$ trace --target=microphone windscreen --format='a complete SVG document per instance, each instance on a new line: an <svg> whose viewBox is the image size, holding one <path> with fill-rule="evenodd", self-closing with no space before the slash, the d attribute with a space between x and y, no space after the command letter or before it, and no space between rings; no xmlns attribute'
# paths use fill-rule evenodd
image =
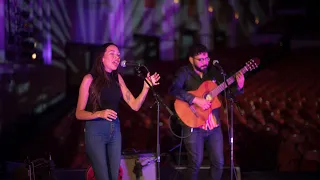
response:
<svg viewBox="0 0 320 180"><path fill-rule="evenodd" d="M126 60L122 60L124 61L121 61L120 65L122 66L120 67L126 67Z"/></svg>

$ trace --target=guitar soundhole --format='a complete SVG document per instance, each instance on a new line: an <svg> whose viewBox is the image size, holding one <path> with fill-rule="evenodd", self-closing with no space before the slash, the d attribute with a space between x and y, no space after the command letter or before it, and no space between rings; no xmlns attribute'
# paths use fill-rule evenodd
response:
<svg viewBox="0 0 320 180"><path fill-rule="evenodd" d="M213 100L213 98L211 94L209 93L208 93L204 95L204 99L211 101Z"/></svg>

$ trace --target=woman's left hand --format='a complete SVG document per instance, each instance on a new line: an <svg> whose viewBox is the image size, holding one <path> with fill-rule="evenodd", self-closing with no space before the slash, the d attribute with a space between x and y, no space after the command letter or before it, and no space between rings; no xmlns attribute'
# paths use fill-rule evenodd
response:
<svg viewBox="0 0 320 180"><path fill-rule="evenodd" d="M146 79L151 86L155 86L161 84L158 82L160 78L160 75L156 72L152 75L150 77L150 71L147 75ZM149 88L149 86L145 81L144 86L148 88Z"/></svg>

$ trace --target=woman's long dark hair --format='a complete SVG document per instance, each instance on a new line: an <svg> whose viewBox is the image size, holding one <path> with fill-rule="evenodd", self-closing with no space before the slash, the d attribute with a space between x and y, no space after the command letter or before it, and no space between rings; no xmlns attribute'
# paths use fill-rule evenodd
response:
<svg viewBox="0 0 320 180"><path fill-rule="evenodd" d="M106 73L104 65L102 60L108 46L112 45L116 46L115 44L111 43L107 43L103 45L102 45L101 49L99 49L97 58L96 58L92 68L91 71L92 77L93 75L93 80L90 87L90 104L91 102L93 112L95 112L101 109L100 98L102 88L106 86L106 85L109 86L111 81L111 76L110 76ZM111 75L117 75L117 72L112 72Z"/></svg>

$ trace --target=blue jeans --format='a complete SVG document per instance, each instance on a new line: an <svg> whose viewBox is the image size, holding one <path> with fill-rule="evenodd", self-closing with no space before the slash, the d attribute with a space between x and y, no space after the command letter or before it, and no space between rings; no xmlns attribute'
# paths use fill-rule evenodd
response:
<svg viewBox="0 0 320 180"><path fill-rule="evenodd" d="M120 165L121 157L121 138L120 123L119 119L109 122L111 121L101 119L86 121L85 130L85 137L86 151L91 162L92 168L93 168L96 180L118 180L119 169Z"/></svg>
<svg viewBox="0 0 320 180"><path fill-rule="evenodd" d="M204 145L206 145L206 149L208 153L210 162L210 179L215 180L220 180L222 176L224 162L223 145L223 137L221 128L220 126L209 131L198 128L194 128L190 136L184 139L184 143L188 157L188 168L185 180L186 179L193 180L198 180L198 173L202 163L204 149ZM184 134L187 135L190 131L190 127L184 127Z"/></svg>

